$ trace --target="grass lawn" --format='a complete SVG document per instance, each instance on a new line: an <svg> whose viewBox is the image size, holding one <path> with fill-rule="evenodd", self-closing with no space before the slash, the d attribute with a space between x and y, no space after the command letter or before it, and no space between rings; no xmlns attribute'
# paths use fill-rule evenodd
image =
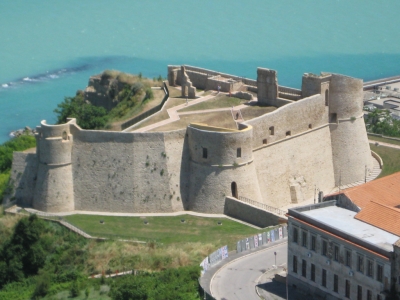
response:
<svg viewBox="0 0 400 300"><path fill-rule="evenodd" d="M383 169L381 173L378 178L380 178L394 173L400 171L400 150L398 149L391 148L382 146L377 146L370 144L370 147L372 151L374 151L382 158L383 162Z"/></svg>
<svg viewBox="0 0 400 300"><path fill-rule="evenodd" d="M170 98L166 103L164 107L160 112L155 114L145 121L138 125L133 128L133 130L145 127L152 124L168 119L169 119L169 115L167 111L167 109L168 109L175 106L186 103L186 99L180 98Z"/></svg>
<svg viewBox="0 0 400 300"><path fill-rule="evenodd" d="M380 137L376 136L368 135L368 139L371 140L375 140L373 141L388 143L398 145L400 145L400 139L399 141L385 138Z"/></svg>
<svg viewBox="0 0 400 300"><path fill-rule="evenodd" d="M63 291L58 293L54 295L50 295L43 298L41 299L46 300L65 300L70 299L81 300L90 299L107 300L112 299L107 295L109 290L109 286L105 285L104 285L100 287L100 290L96 290L92 287L89 288L89 296L86 298L84 290L81 290L79 296L77 297L72 298L69 291Z"/></svg>
<svg viewBox="0 0 400 300"><path fill-rule="evenodd" d="M226 96L225 94L221 94L211 99L197 104L180 110L178 111L181 112L192 111L203 110L219 108L223 108L235 106L246 103L249 101L233 97Z"/></svg>
<svg viewBox="0 0 400 300"><path fill-rule="evenodd" d="M228 244L230 249L234 249L238 240L260 232L264 232L265 229L259 230L231 220L223 218L206 218L186 215L167 217L126 217L104 216L82 215L77 214L65 217L67 221L94 236L101 237L109 237L113 235L120 238L144 241L153 241L167 245L189 243L209 243L222 246ZM180 222L182 218L186 221L184 223ZM100 220L104 220L104 224L100 224ZM144 220L148 221L148 225L144 224ZM218 225L219 220L223 225Z"/></svg>
<svg viewBox="0 0 400 300"><path fill-rule="evenodd" d="M270 106L249 106L241 110L242 115L245 121L248 120L258 117L262 115L273 111L276 110L276 107Z"/></svg>
<svg viewBox="0 0 400 300"><path fill-rule="evenodd" d="M158 127L150 131L168 131L186 128L190 123L204 123L213 126L222 127L232 129L237 129L236 124L233 119L230 111L220 111L218 112L202 113L186 115L181 115L179 120L160 127Z"/></svg>

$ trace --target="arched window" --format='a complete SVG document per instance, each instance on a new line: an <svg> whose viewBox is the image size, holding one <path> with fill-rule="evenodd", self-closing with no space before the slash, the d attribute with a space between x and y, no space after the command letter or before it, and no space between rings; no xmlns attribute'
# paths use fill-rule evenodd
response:
<svg viewBox="0 0 400 300"><path fill-rule="evenodd" d="M237 198L238 198L238 193L237 186L236 182L232 182L231 185L232 197Z"/></svg>

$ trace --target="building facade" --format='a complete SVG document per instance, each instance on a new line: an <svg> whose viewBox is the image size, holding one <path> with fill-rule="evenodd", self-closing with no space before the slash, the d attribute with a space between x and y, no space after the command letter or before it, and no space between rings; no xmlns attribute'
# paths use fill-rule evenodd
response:
<svg viewBox="0 0 400 300"><path fill-rule="evenodd" d="M288 284L294 286L311 295L318 295L323 296L327 299L361 299L373 300L385 299L393 284L397 289L398 267L399 256L393 254L398 251L398 244L399 236L383 230L354 218L356 212L336 206L336 200L331 200L326 202L289 209L288 218Z"/></svg>

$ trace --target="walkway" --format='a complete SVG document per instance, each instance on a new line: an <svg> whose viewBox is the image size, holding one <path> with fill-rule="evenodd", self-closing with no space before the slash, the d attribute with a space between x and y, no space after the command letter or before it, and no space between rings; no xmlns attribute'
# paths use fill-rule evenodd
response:
<svg viewBox="0 0 400 300"><path fill-rule="evenodd" d="M287 258L287 237L285 239L265 245L264 247L254 249L253 251L248 251L240 253L235 253L226 260L208 270L200 280L202 286L205 290L208 284L212 296L219 300L222 299L250 299L258 300L260 299L256 292L256 286L261 275L268 270L272 269L275 264L275 257L274 252L277 252L277 265L286 264Z"/></svg>
<svg viewBox="0 0 400 300"><path fill-rule="evenodd" d="M372 144L380 146L388 147L398 149L400 149L400 145L393 144L389 143L382 142L374 140L369 140L369 143Z"/></svg>
<svg viewBox="0 0 400 300"><path fill-rule="evenodd" d="M180 115L185 115L206 113L224 111L230 111L233 109L235 112L241 109L248 107L248 104L242 104L234 107L218 108L213 109L197 110L185 112L178 112L179 110L190 107L203 102L209 100L213 98L218 94L213 93L212 94L193 100L188 101L188 104L185 103L168 109L167 110L169 117L169 119L164 120L135 130L135 129L131 130L134 132L146 132L151 130L171 123L180 120ZM256 103L257 99L253 100L248 103Z"/></svg>

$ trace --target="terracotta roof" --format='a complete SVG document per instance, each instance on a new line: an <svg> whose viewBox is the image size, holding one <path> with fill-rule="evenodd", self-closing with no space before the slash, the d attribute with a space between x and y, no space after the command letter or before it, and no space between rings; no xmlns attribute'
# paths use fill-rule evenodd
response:
<svg viewBox="0 0 400 300"><path fill-rule="evenodd" d="M344 190L342 193L346 195L352 201L358 206L362 209L368 205L372 201L391 207L395 207L400 208L400 172L372 181L362 185Z"/></svg>
<svg viewBox="0 0 400 300"><path fill-rule="evenodd" d="M347 189L337 194L343 194L362 210L354 217L357 219L364 222L396 235L400 236L400 172L398 172L393 174L367 183L362 185Z"/></svg>
<svg viewBox="0 0 400 300"><path fill-rule="evenodd" d="M359 220L374 226L398 236L400 236L400 209L387 206L381 203L372 201L365 205L359 213L355 215L355 219Z"/></svg>

